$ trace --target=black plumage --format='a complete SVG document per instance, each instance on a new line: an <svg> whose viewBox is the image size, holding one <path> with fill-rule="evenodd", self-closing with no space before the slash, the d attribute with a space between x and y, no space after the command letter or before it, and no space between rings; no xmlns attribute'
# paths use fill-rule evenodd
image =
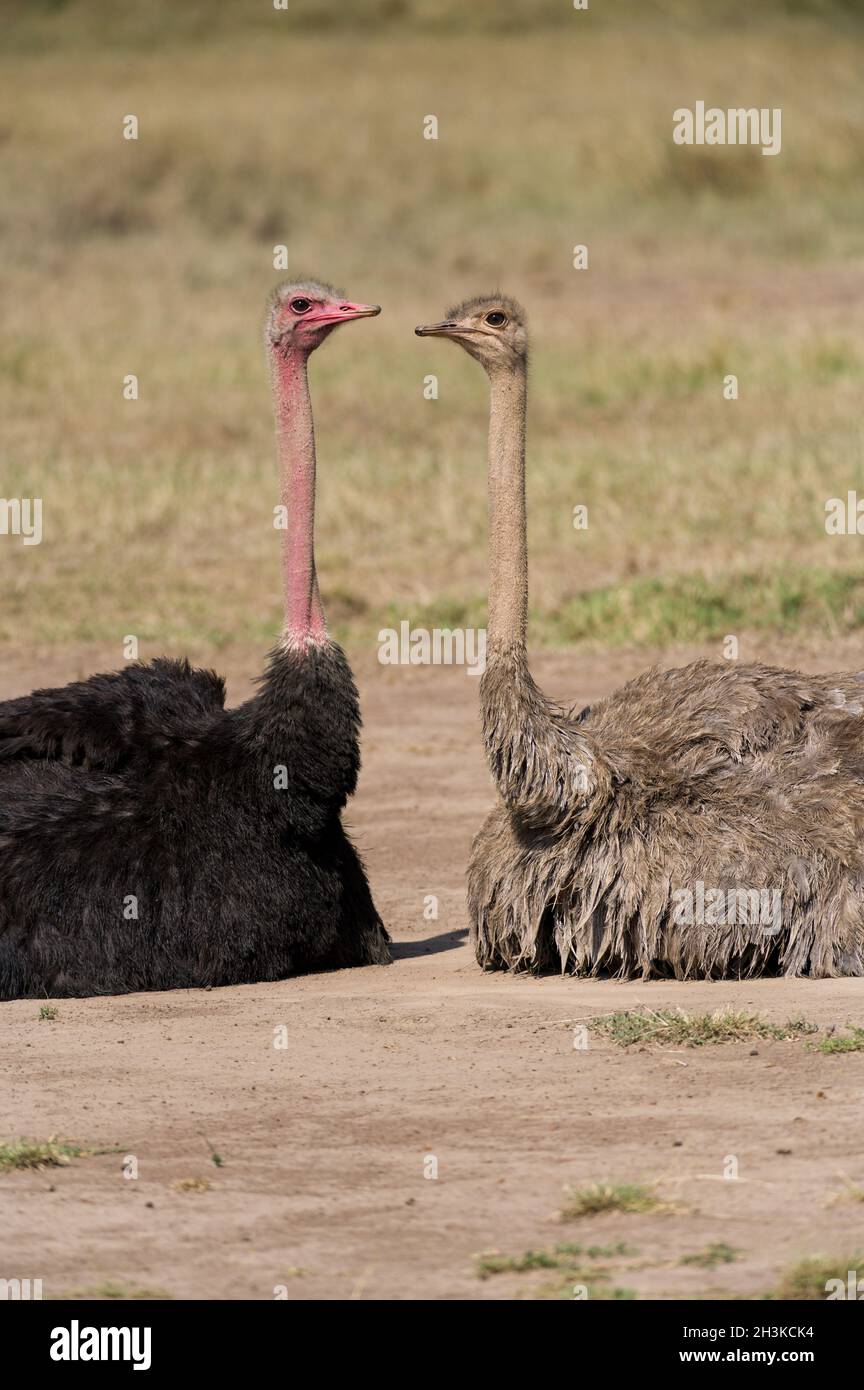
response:
<svg viewBox="0 0 864 1390"><path fill-rule="evenodd" d="M299 521L282 543L287 623L253 699L226 711L224 682L216 675L167 658L0 703L0 998L83 996L273 980L298 972L389 961L388 938L375 909L362 864L341 823L341 812L355 788L359 767L359 703L347 658L324 627L312 546L315 458L306 372L307 358L338 322L376 314L377 306L352 305L325 286L307 282L282 286L271 297L265 335L273 373L284 496Z"/></svg>
<svg viewBox="0 0 864 1390"><path fill-rule="evenodd" d="M339 818L357 780L359 707L351 673L341 648L330 642L303 649L276 648L255 697L235 709L224 709L224 683L214 673L190 669L188 663L163 660L0 704L0 998L93 995L271 980L306 970L388 961L387 941L360 862Z"/></svg>

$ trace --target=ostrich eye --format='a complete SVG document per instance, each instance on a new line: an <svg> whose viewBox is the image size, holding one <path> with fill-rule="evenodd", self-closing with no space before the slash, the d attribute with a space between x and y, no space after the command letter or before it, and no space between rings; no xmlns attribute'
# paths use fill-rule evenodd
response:
<svg viewBox="0 0 864 1390"><path fill-rule="evenodd" d="M311 306L311 302L308 298L298 297L291 300L290 306L293 311L299 314L303 314L307 312Z"/></svg>
<svg viewBox="0 0 864 1390"><path fill-rule="evenodd" d="M486 315L486 321L490 326L501 327L507 323L507 319L505 314L499 311L493 311Z"/></svg>

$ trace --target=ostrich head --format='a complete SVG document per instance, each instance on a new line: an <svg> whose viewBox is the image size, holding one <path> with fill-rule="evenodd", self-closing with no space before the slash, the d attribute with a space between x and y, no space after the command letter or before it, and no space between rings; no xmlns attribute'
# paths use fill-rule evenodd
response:
<svg viewBox="0 0 864 1390"><path fill-rule="evenodd" d="M515 300L501 293L472 298L449 310L442 322L418 326L414 332L419 336L436 336L449 338L458 343L490 373L502 369L512 369L525 363L529 351L525 312Z"/></svg>
<svg viewBox="0 0 864 1390"><path fill-rule="evenodd" d="M308 354L318 347L335 327L344 322L379 315L381 306L352 302L331 286L309 280L281 283L271 294L265 323L265 338L268 348L284 356L293 350Z"/></svg>

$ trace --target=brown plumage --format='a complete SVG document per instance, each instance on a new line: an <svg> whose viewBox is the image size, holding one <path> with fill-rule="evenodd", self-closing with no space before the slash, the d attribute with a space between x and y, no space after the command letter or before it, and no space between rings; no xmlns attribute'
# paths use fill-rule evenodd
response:
<svg viewBox="0 0 864 1390"><path fill-rule="evenodd" d="M524 471L527 339L524 313L512 300L492 296L472 300L417 333L452 338L482 364L490 379L489 493L490 571L488 654L480 689L484 740L500 799L475 839L469 870L469 904L476 955L482 967L535 971L552 966L577 975L731 977L776 973L817 976L864 975L864 672L811 676L764 666L701 661L675 671L650 670L590 709L575 716L547 699L532 680L526 656L527 574Z"/></svg>

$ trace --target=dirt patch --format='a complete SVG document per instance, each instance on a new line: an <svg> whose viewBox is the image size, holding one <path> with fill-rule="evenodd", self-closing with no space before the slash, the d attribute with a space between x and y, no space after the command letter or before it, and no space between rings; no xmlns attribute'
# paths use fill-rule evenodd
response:
<svg viewBox="0 0 864 1390"><path fill-rule="evenodd" d="M0 1138L60 1135L104 1152L39 1172L15 1171L0 1175L1 1277L43 1278L45 1297L98 1289L184 1298L264 1298L283 1285L288 1298L508 1298L532 1295L551 1283L548 1269L476 1277L473 1256L492 1249L514 1257L561 1242L626 1249L601 1260L610 1284L646 1297L756 1296L775 1285L780 1269L804 1255L851 1252L864 1208L830 1200L848 1180L861 1183L860 1110L864 1054L821 1056L800 1039L673 1050L659 1045L625 1049L590 1033L588 1050L574 1048L574 1024L599 1013L636 1006L754 1010L777 1022L802 1015L823 1027L864 1022L864 981L620 984L482 975L465 944L464 873L471 837L493 796L478 739L477 681L455 670L387 670L370 665L360 671L365 717L364 770L349 820L367 861L376 901L397 943L395 965L237 988L58 1002L56 1019L40 1019L36 1000L0 1005ZM535 668L549 692L587 703L645 665L645 656L545 658ZM597 1182L658 1184L662 1208L642 1213L605 1212L559 1223L566 1188ZM0 664L0 698L115 664L97 650ZM224 661L233 700L245 696L259 656L235 651ZM708 1267L679 1260L722 1242L738 1257ZM859 665L852 653L836 651L812 666Z"/></svg>

